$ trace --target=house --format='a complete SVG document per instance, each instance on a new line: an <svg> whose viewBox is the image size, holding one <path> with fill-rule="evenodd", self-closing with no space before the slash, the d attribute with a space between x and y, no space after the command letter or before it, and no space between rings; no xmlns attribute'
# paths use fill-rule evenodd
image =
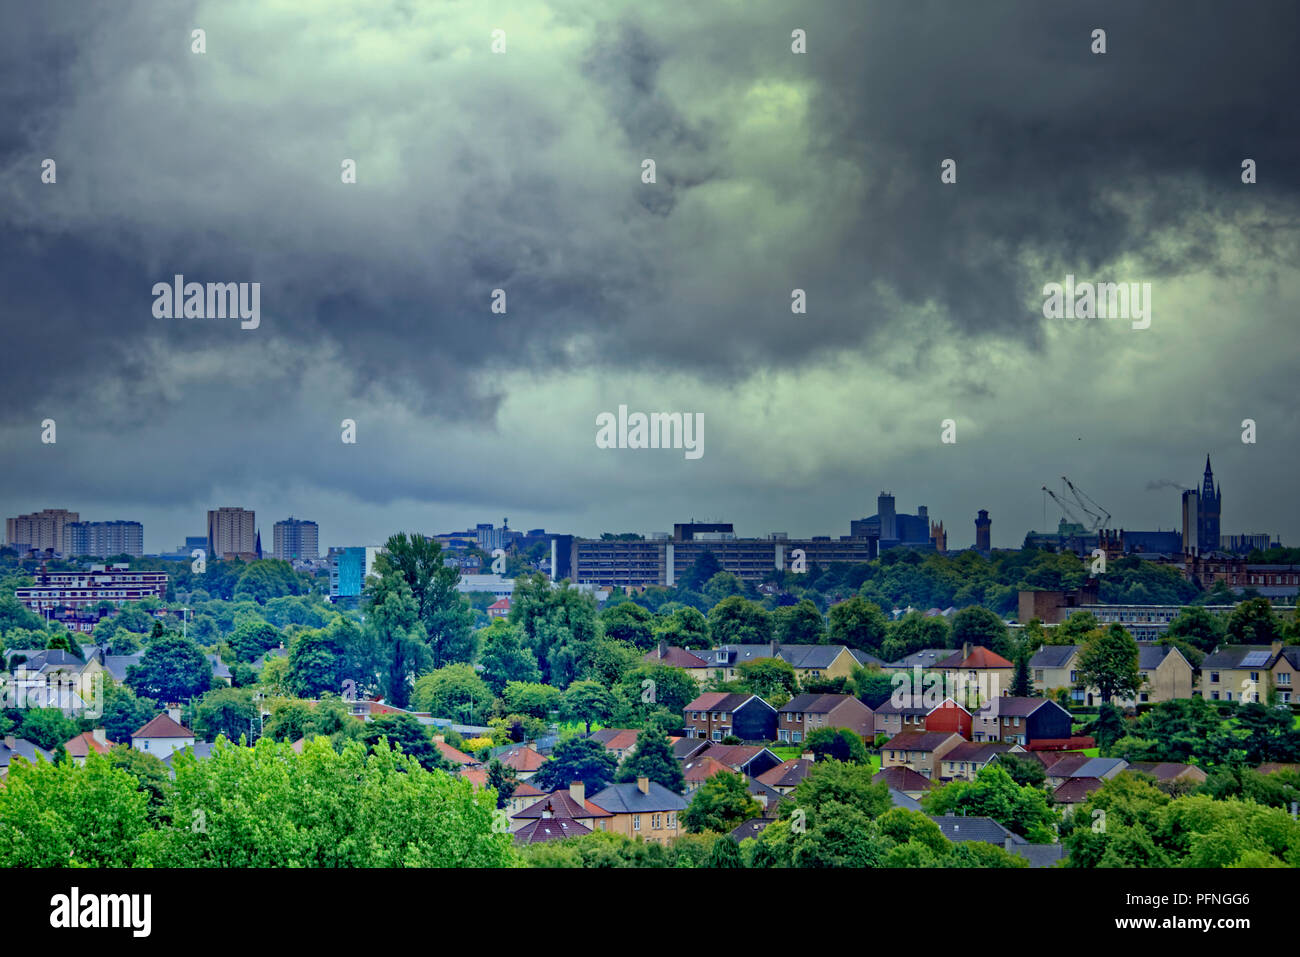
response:
<svg viewBox="0 0 1300 957"><path fill-rule="evenodd" d="M702 687L713 677L714 669L707 659L709 653L705 651L695 652L660 641L657 647L644 655L642 661L646 663L681 668L693 677Z"/></svg>
<svg viewBox="0 0 1300 957"><path fill-rule="evenodd" d="M229 667L220 658L216 653L210 653L205 655L212 669L213 677L224 682L228 686L232 684L232 675Z"/></svg>
<svg viewBox="0 0 1300 957"><path fill-rule="evenodd" d="M108 754L113 743L107 740L105 728L97 728L78 735L63 744L63 747L76 764L84 765L87 756L91 751L103 755Z"/></svg>
<svg viewBox="0 0 1300 957"><path fill-rule="evenodd" d="M771 823L771 819L765 818L754 818L739 825L730 832L730 837L738 843L747 838L758 838L766 827Z"/></svg>
<svg viewBox="0 0 1300 957"><path fill-rule="evenodd" d="M724 745L709 742L706 748L695 754L695 759L705 756L715 759L728 766L731 770L751 777L755 777L780 764L783 760L767 747L753 745Z"/></svg>
<svg viewBox="0 0 1300 957"><path fill-rule="evenodd" d="M942 780L963 779L972 781L981 770L996 759L998 755L1012 751L1023 752L1023 747L1003 742L980 742L965 741L945 754L942 759L940 776Z"/></svg>
<svg viewBox="0 0 1300 957"><path fill-rule="evenodd" d="M1145 774L1155 778L1158 783L1165 783L1177 781L1184 781L1196 784L1204 783L1207 779L1207 773L1202 769L1191 764L1172 762L1131 762L1125 770L1129 772Z"/></svg>
<svg viewBox="0 0 1300 957"><path fill-rule="evenodd" d="M990 700L974 714L972 739L976 742L999 741L1026 746L1040 740L1069 738L1071 734L1071 717L1069 711L1051 699L1007 696Z"/></svg>
<svg viewBox="0 0 1300 957"><path fill-rule="evenodd" d="M904 765L897 765L884 768L871 777L873 783L885 782L891 792L896 792L914 800L920 798L934 786L931 779Z"/></svg>
<svg viewBox="0 0 1300 957"><path fill-rule="evenodd" d="M942 757L964 740L957 734L948 732L902 732L889 740L881 747L882 769L896 767L908 767L933 781L940 779Z"/></svg>
<svg viewBox="0 0 1300 957"><path fill-rule="evenodd" d="M939 815L931 817L947 839L955 843L967 841L980 841L1010 850L1013 846L1028 843L1024 838L1016 834L991 818L980 816Z"/></svg>
<svg viewBox="0 0 1300 957"><path fill-rule="evenodd" d="M1064 845L1058 844L1013 843L1005 848L1011 853L1026 859L1030 868L1055 867L1065 858Z"/></svg>
<svg viewBox="0 0 1300 957"><path fill-rule="evenodd" d="M162 759L172 779L176 777L173 764L174 759L179 755L186 753L192 754L199 761L210 759L214 747L213 743L199 741L189 746L179 747ZM297 752L301 754L301 749Z"/></svg>
<svg viewBox="0 0 1300 957"><path fill-rule="evenodd" d="M1052 799L1054 803L1062 806L1062 813L1066 816L1070 815L1078 805L1084 803L1092 793L1102 787L1103 781L1097 777L1087 776L1078 776L1066 780L1052 791Z"/></svg>
<svg viewBox="0 0 1300 957"><path fill-rule="evenodd" d="M953 653L952 649L944 648L928 648L913 652L896 661L883 664L882 669L886 671L899 671L912 672L919 667L924 672L938 672L942 670L938 667L939 663L951 657Z"/></svg>
<svg viewBox="0 0 1300 957"><path fill-rule="evenodd" d="M53 761L53 754L37 746L31 741L6 734L0 747L0 781L8 775L12 760L16 757L20 757L31 763L35 763L40 759L47 761Z"/></svg>
<svg viewBox="0 0 1300 957"><path fill-rule="evenodd" d="M766 819L775 819L779 814L779 805L787 799L782 793L755 778L746 777L747 792L758 801L762 809L761 816Z"/></svg>
<svg viewBox="0 0 1300 957"><path fill-rule="evenodd" d="M11 667L11 685L10 700L16 707L41 708L57 708L69 717L81 716L87 709L87 700L95 697L97 686L102 684L102 678L97 678L104 670L97 656L92 654L85 660L63 649L14 649L5 655Z"/></svg>
<svg viewBox="0 0 1300 957"><path fill-rule="evenodd" d="M681 762L689 760L710 748L710 744L707 740L687 737L670 738L671 747L674 758Z"/></svg>
<svg viewBox="0 0 1300 957"><path fill-rule="evenodd" d="M635 729L606 728L592 732L588 737L598 742L615 757L616 761L621 764L624 759L635 750L636 741L639 731Z"/></svg>
<svg viewBox="0 0 1300 957"><path fill-rule="evenodd" d="M131 735L131 744L133 748L152 754L161 759L165 759L175 751L195 744L195 733L179 724L179 708L173 708L156 716Z"/></svg>
<svg viewBox="0 0 1300 957"><path fill-rule="evenodd" d="M607 830L629 837L642 837L649 841L666 844L681 833L679 814L687 808L687 801L667 788L644 777L638 777L635 783L616 783L608 786L589 799L592 804L610 813L611 817L604 820Z"/></svg>
<svg viewBox="0 0 1300 957"><path fill-rule="evenodd" d="M1193 667L1175 646L1149 642L1139 642L1139 663L1142 686L1135 699L1116 700L1116 704L1122 707L1131 707L1136 704L1154 704L1193 696ZM1031 679L1037 691L1046 694L1063 687L1070 689L1071 699L1078 704L1092 706L1100 703L1100 692L1095 688L1082 688L1078 660L1081 644L1044 646L1030 660Z"/></svg>
<svg viewBox="0 0 1300 957"><path fill-rule="evenodd" d="M923 809L921 803L917 800L900 791L889 788L889 794L893 806L920 813L922 813Z"/></svg>
<svg viewBox="0 0 1300 957"><path fill-rule="evenodd" d="M1123 759L1115 758L1092 758L1080 754L1081 761L1077 758L1067 758L1052 765L1047 771L1046 776L1047 784L1055 788L1071 780L1082 778L1094 778L1103 782L1116 776L1128 767L1128 763Z"/></svg>
<svg viewBox="0 0 1300 957"><path fill-rule="evenodd" d="M591 829L583 823L575 820L551 816L548 811L546 815L529 821L513 832L513 839L516 844L527 845L554 840L560 840L592 833Z"/></svg>
<svg viewBox="0 0 1300 957"><path fill-rule="evenodd" d="M435 735L432 740L442 758L457 767L477 766L480 762L471 756L462 752L446 743L445 738L441 735Z"/></svg>
<svg viewBox="0 0 1300 957"><path fill-rule="evenodd" d="M892 698L881 703L873 709L873 736L886 735L892 736L905 731L923 732L926 728L925 720L931 708L918 704L907 703L899 705ZM904 695L904 701L909 701L908 697Z"/></svg>
<svg viewBox="0 0 1300 957"><path fill-rule="evenodd" d="M957 696L960 700L984 702L1008 693L1011 687L1014 669L1013 663L983 646L975 646L965 643L962 650L937 663L936 667L943 672L945 689L959 689Z"/></svg>
<svg viewBox="0 0 1300 957"><path fill-rule="evenodd" d="M869 739L874 737L874 716L872 710L851 694L799 694L778 711L776 740L784 744L801 744L810 732L822 728L844 728Z"/></svg>
<svg viewBox="0 0 1300 957"><path fill-rule="evenodd" d="M857 667L884 664L879 659L864 652L841 645L801 644L783 644L773 641L765 645L721 645L699 656L706 658L712 672L721 672L724 679L729 680L739 677L739 665L767 658L782 660L791 665L801 683L816 680L850 676Z"/></svg>
<svg viewBox="0 0 1300 957"><path fill-rule="evenodd" d="M698 758L684 762L683 771L685 782L685 794L691 794L710 778L719 773L736 773L732 768L713 757L706 754Z"/></svg>
<svg viewBox="0 0 1300 957"><path fill-rule="evenodd" d="M738 693L706 692L687 704L684 710L684 719L688 737L720 742L726 737L733 736L748 742L772 741L776 738L777 710L757 695Z"/></svg>
<svg viewBox="0 0 1300 957"><path fill-rule="evenodd" d="M801 758L788 760L758 776L757 781L773 789L783 796L789 795L810 772L813 764L811 758Z"/></svg>
<svg viewBox="0 0 1300 957"><path fill-rule="evenodd" d="M511 606L511 601L509 597L502 597L487 607L486 612L489 619L504 618L508 618Z"/></svg>
<svg viewBox="0 0 1300 957"><path fill-rule="evenodd" d="M925 717L924 730L931 732L943 731L957 734L970 742L973 731L973 715L968 709L949 696L935 707L929 710Z"/></svg>
<svg viewBox="0 0 1300 957"><path fill-rule="evenodd" d="M1294 702L1300 671L1300 647L1283 645L1280 640L1269 646L1255 645L1236 645L1222 646L1202 660L1200 695L1210 700L1267 702L1275 690L1279 701L1286 703Z"/></svg>
<svg viewBox="0 0 1300 957"><path fill-rule="evenodd" d="M511 815L510 819L522 825L538 819L555 819L577 821L583 824L590 830L605 830L605 823L613 814L588 800L585 795L585 785L580 781L573 781L567 789L556 790L532 802L522 810Z"/></svg>
<svg viewBox="0 0 1300 957"><path fill-rule="evenodd" d="M549 759L541 754L533 747L529 745L521 745L509 749L497 756L503 766L511 768L516 771L516 777L522 781L526 781L533 777Z"/></svg>

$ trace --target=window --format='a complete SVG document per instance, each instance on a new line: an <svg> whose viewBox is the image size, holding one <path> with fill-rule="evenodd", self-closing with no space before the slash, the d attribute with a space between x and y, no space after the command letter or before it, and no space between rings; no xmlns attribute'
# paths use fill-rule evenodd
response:
<svg viewBox="0 0 1300 957"><path fill-rule="evenodd" d="M671 811L666 814L666 826L671 829L677 827L676 816L676 812Z"/></svg>
<svg viewBox="0 0 1300 957"><path fill-rule="evenodd" d="M1210 695L1211 700L1219 700L1219 691L1212 691Z"/></svg>
<svg viewBox="0 0 1300 957"><path fill-rule="evenodd" d="M1209 677L1210 683L1217 683L1220 681L1220 677L1219 672L1215 671L1211 671Z"/></svg>
<svg viewBox="0 0 1300 957"><path fill-rule="evenodd" d="M1250 680L1253 682L1258 682L1260 673L1257 671L1251 671L1250 674Z"/></svg>
<svg viewBox="0 0 1300 957"><path fill-rule="evenodd" d="M802 735L800 731L795 731L792 735L792 743L800 743L802 740Z"/></svg>
<svg viewBox="0 0 1300 957"><path fill-rule="evenodd" d="M722 741L722 734L720 730L716 729L712 732L712 740L718 742Z"/></svg>
<svg viewBox="0 0 1300 957"><path fill-rule="evenodd" d="M1279 685L1291 685L1291 674L1285 672L1277 674L1277 681Z"/></svg>
<svg viewBox="0 0 1300 957"><path fill-rule="evenodd" d="M638 832L641 828L641 815L637 814L633 814L633 829Z"/></svg>
<svg viewBox="0 0 1300 957"><path fill-rule="evenodd" d="M1070 671L1070 681L1079 681L1079 672L1075 671Z"/></svg>
<svg viewBox="0 0 1300 957"><path fill-rule="evenodd" d="M652 829L657 830L662 829L662 816L659 812L652 815Z"/></svg>
<svg viewBox="0 0 1300 957"><path fill-rule="evenodd" d="M783 728L778 731L778 740L786 743L789 739L789 732Z"/></svg>

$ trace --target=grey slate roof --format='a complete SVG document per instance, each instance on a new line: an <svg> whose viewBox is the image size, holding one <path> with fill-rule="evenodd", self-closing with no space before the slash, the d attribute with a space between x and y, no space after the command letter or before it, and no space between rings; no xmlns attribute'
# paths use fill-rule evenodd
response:
<svg viewBox="0 0 1300 957"><path fill-rule="evenodd" d="M644 794L639 790L637 783L633 782L611 784L590 798L590 802L612 813L642 813L685 810L687 803L685 799L656 782L650 781L648 785L648 793Z"/></svg>
<svg viewBox="0 0 1300 957"><path fill-rule="evenodd" d="M743 823L730 832L732 839L738 842L750 837L757 838L767 826L771 823L771 819L755 818Z"/></svg>
<svg viewBox="0 0 1300 957"><path fill-rule="evenodd" d="M1027 859L1031 868L1053 867L1064 858L1064 847L1060 844L1038 844L1026 843L1012 845L1008 850L1012 853Z"/></svg>
<svg viewBox="0 0 1300 957"><path fill-rule="evenodd" d="M12 749L0 738L0 767L8 767L14 755L20 755L31 763L36 763L38 756L47 761L52 761L53 757L51 753L37 746L32 742L25 739L19 738L14 740L14 745Z"/></svg>
<svg viewBox="0 0 1300 957"><path fill-rule="evenodd" d="M910 669L918 665L923 668L935 668L941 662L953 655L953 649L939 648L941 649L923 649L912 653L897 661L888 664L887 667L894 668L903 668Z"/></svg>
<svg viewBox="0 0 1300 957"><path fill-rule="evenodd" d="M126 673L129 666L139 664L143 657L143 652L139 652L129 655L105 655L103 661L104 668L119 685L126 680Z"/></svg>
<svg viewBox="0 0 1300 957"><path fill-rule="evenodd" d="M1031 657L1028 665L1032 668L1062 668L1078 650L1080 646L1076 644L1066 645L1045 645Z"/></svg>
<svg viewBox="0 0 1300 957"><path fill-rule="evenodd" d="M1009 841L1014 844L1026 844L1025 839L1015 834L989 817L975 816L942 815L931 817L950 841L978 841L1003 846Z"/></svg>
<svg viewBox="0 0 1300 957"><path fill-rule="evenodd" d="M1127 762L1122 759L1097 757L1089 760L1074 771L1069 777L1093 777L1104 779L1109 774L1118 770L1122 770L1127 766Z"/></svg>
<svg viewBox="0 0 1300 957"><path fill-rule="evenodd" d="M1242 667L1242 659L1252 652L1263 652L1271 655L1271 646L1265 645L1227 645L1219 648L1202 660L1202 670L1219 669L1237 669ZM1266 670L1266 665L1260 665L1258 670Z"/></svg>
<svg viewBox="0 0 1300 957"><path fill-rule="evenodd" d="M900 791L890 788L889 791L890 798L894 806L914 811L920 812L922 809L920 802L908 796Z"/></svg>

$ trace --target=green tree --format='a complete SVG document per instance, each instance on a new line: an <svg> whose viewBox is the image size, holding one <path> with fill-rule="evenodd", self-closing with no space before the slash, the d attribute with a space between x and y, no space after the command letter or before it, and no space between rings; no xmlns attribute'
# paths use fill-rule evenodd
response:
<svg viewBox="0 0 1300 957"><path fill-rule="evenodd" d="M857 596L831 606L828 615L829 642L872 652L879 650L887 632L887 619L879 606Z"/></svg>
<svg viewBox="0 0 1300 957"><path fill-rule="evenodd" d="M960 814L989 817L1016 833L1035 842L1051 842L1054 838L1054 826L1060 819L1049 804L1046 794L1037 788L1018 785L1006 770L995 764L987 766L978 773L974 781L956 780L928 792L922 799L924 810L931 815Z"/></svg>
<svg viewBox="0 0 1300 957"><path fill-rule="evenodd" d="M481 724L488 718L493 702L493 696L491 691L470 665L462 664L451 664L424 675L416 681L412 702L416 710L430 713L435 716L458 719L468 724Z"/></svg>
<svg viewBox="0 0 1300 957"><path fill-rule="evenodd" d="M551 759L544 764L534 777L533 782L539 787L548 791L567 787L572 781L581 780L585 786L587 795L594 794L614 781L617 771L617 759L597 741L589 738L571 738L557 744L551 755Z"/></svg>
<svg viewBox="0 0 1300 957"><path fill-rule="evenodd" d="M467 663L473 660L475 649L471 626L474 616L455 588L459 580L459 568L444 565L440 543L419 534L398 533L390 537L383 552L377 557L374 570L379 579L399 574L409 586L415 601L419 620L423 625L433 666L437 668L454 663Z"/></svg>
<svg viewBox="0 0 1300 957"><path fill-rule="evenodd" d="M817 762L829 759L852 764L864 764L870 760L862 736L847 728L822 727L809 732L805 740L804 749L813 753Z"/></svg>
<svg viewBox="0 0 1300 957"><path fill-rule="evenodd" d="M765 644L770 642L772 634L771 614L760 605L736 594L722 600L711 609L708 616L710 632L716 644Z"/></svg>
<svg viewBox="0 0 1300 957"><path fill-rule="evenodd" d="M1091 633L1079 651L1078 669L1084 687L1098 687L1102 702L1110 702L1117 696L1124 698L1134 698L1143 684L1138 665L1139 651L1136 643L1128 631L1118 624L1112 624L1108 628Z"/></svg>
<svg viewBox="0 0 1300 957"><path fill-rule="evenodd" d="M494 789L497 793L496 807L500 809L505 807L511 799L519 783L515 769L505 765L498 759L492 759L487 766L486 774L488 786Z"/></svg>
<svg viewBox="0 0 1300 957"><path fill-rule="evenodd" d="M167 702L177 702L203 694L212 686L212 667L202 650L195 642L174 634L166 634L154 639L146 649L139 664L128 666L125 683L140 696Z"/></svg>
<svg viewBox="0 0 1300 957"><path fill-rule="evenodd" d="M1167 637L1183 639L1196 649L1204 653L1212 652L1224 638L1225 632L1224 624L1219 617L1200 606L1190 606L1182 609L1178 615L1171 621L1165 633Z"/></svg>
<svg viewBox="0 0 1300 957"><path fill-rule="evenodd" d="M748 820L760 816L761 806L748 792L746 780L742 775L725 772L720 772L707 779L694 793L687 809L682 816L682 821L688 832L695 833L710 831L726 833Z"/></svg>
<svg viewBox="0 0 1300 957"><path fill-rule="evenodd" d="M194 730L208 741L214 741L218 735L224 734L231 742L238 742L243 735L251 742L255 736L258 714L258 709L249 690L223 687L209 692L196 704L194 712Z"/></svg>
<svg viewBox="0 0 1300 957"><path fill-rule="evenodd" d="M654 643L653 629L654 614L631 601L624 601L605 609L600 616L605 635L614 640L623 641L641 650L648 650Z"/></svg>
<svg viewBox="0 0 1300 957"><path fill-rule="evenodd" d="M58 752L64 744L80 732L76 722L65 716L59 708L29 708L23 710L19 732L19 736L31 741L39 747L47 751Z"/></svg>
<svg viewBox="0 0 1300 957"><path fill-rule="evenodd" d="M477 633L481 649L478 662L482 665L481 676L494 693L499 695L510 681L534 682L540 681L541 675L536 657L532 650L524 644L524 636L520 628L509 624L503 619L495 619L491 625Z"/></svg>
<svg viewBox="0 0 1300 957"><path fill-rule="evenodd" d="M659 621L654 634L657 640L686 649L707 649L711 645L707 618L696 608L689 606L678 606Z"/></svg>
<svg viewBox="0 0 1300 957"><path fill-rule="evenodd" d="M1004 657L1013 654L1005 625L1000 617L994 612L985 607L973 606L961 610L953 617L951 637L952 647L961 648L967 643L973 646L982 646Z"/></svg>
<svg viewBox="0 0 1300 957"><path fill-rule="evenodd" d="M560 705L561 717L567 721L580 721L584 723L586 733L590 735L593 723L608 721L615 705L615 699L609 690L598 681L574 681L563 694Z"/></svg>
<svg viewBox="0 0 1300 957"><path fill-rule="evenodd" d="M365 725L360 741L372 750L380 746L381 739L385 739L390 747L400 748L403 753L415 759L424 768L431 771L437 769L450 770L433 742L427 728L410 714L397 713L381 715Z"/></svg>
<svg viewBox="0 0 1300 957"><path fill-rule="evenodd" d="M805 598L794 605L777 608L773 613L773 620L775 637L779 644L814 644L825 640L826 634L825 622L815 603Z"/></svg>
<svg viewBox="0 0 1300 957"><path fill-rule="evenodd" d="M711 868L741 868L745 866L736 842L728 836L714 842L709 857L705 866Z"/></svg>
<svg viewBox="0 0 1300 957"><path fill-rule="evenodd" d="M284 637L278 629L266 622L249 622L240 623L228 640L237 660L241 662L251 662L269 650L280 647Z"/></svg>
<svg viewBox="0 0 1300 957"><path fill-rule="evenodd" d="M1228 639L1232 644L1257 645L1270 645L1273 641L1284 640L1284 623L1275 613L1271 604L1267 598L1260 597L1246 600L1237 605L1229 616L1226 628Z"/></svg>
<svg viewBox="0 0 1300 957"><path fill-rule="evenodd" d="M686 591L702 592L707 582L723 570L713 552L707 548L699 554L696 560L679 582L679 588Z"/></svg>
<svg viewBox="0 0 1300 957"><path fill-rule="evenodd" d="M638 734L634 750L626 756L618 772L616 780L620 782L630 782L644 776L678 794L683 792L685 784L683 770L673 754L667 736L654 729L645 729Z"/></svg>
<svg viewBox="0 0 1300 957"><path fill-rule="evenodd" d="M558 689L548 685L532 682L511 682L506 685L502 695L502 700L508 712L524 714L548 720L552 712L559 710L562 694Z"/></svg>

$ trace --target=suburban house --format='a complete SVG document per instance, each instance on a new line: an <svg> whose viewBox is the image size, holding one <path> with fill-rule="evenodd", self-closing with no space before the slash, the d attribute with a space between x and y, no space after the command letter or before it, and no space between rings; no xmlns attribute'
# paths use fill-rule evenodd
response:
<svg viewBox="0 0 1300 957"><path fill-rule="evenodd" d="M511 606L511 599L507 596L499 599L487 607L486 612L489 619L508 618Z"/></svg>
<svg viewBox="0 0 1300 957"><path fill-rule="evenodd" d="M683 648L669 645L661 640L657 647L644 655L642 661L646 663L682 668L702 686L712 678L714 670L707 659L710 653L704 650L693 652Z"/></svg>
<svg viewBox="0 0 1300 957"><path fill-rule="evenodd" d="M881 762L882 770L895 767L908 767L934 782L940 779L942 757L964 741L958 734L947 732L903 732L890 739L881 749Z"/></svg>
<svg viewBox="0 0 1300 957"><path fill-rule="evenodd" d="M750 777L755 777L780 764L782 759L767 747L753 745L727 745L708 743L705 748L694 755L694 760L707 756L722 763L732 770Z"/></svg>
<svg viewBox="0 0 1300 957"><path fill-rule="evenodd" d="M1012 744L1030 745L1037 741L1067 739L1071 736L1071 717L1069 711L1050 699L1007 696L992 700L974 713L972 740L976 742L1000 741Z"/></svg>
<svg viewBox="0 0 1300 957"><path fill-rule="evenodd" d="M953 653L952 649L944 648L928 648L913 652L896 661L883 664L882 669L886 671L905 671L910 672L919 667L923 672L942 672L939 663L950 658Z"/></svg>
<svg viewBox="0 0 1300 957"><path fill-rule="evenodd" d="M1127 761L1117 758L1090 758L1083 754L1076 757L1070 757L1054 764L1047 769L1046 784L1057 788L1068 781L1083 778L1095 778L1099 781L1105 781L1115 777L1128 767Z"/></svg>
<svg viewBox="0 0 1300 957"><path fill-rule="evenodd" d="M1051 796L1054 803L1061 806L1063 816L1069 816L1079 804L1084 803L1092 793L1100 788L1103 783L1101 779L1089 776L1073 777L1065 781L1053 790Z"/></svg>
<svg viewBox="0 0 1300 957"><path fill-rule="evenodd" d="M195 733L179 724L179 708L173 708L156 716L131 735L131 744L133 748L153 754L160 759L165 759L175 751L188 747L193 747L195 743Z"/></svg>
<svg viewBox="0 0 1300 957"><path fill-rule="evenodd" d="M1300 647L1283 645L1280 640L1269 646L1230 645L1221 647L1201 661L1201 696L1210 700L1238 701L1267 703L1272 692L1276 691L1279 702L1289 703L1295 700L1300 671Z"/></svg>
<svg viewBox="0 0 1300 957"><path fill-rule="evenodd" d="M436 734L433 738L433 742L443 759L457 767L470 767L480 765L478 761L471 756L462 752L446 743L444 736Z"/></svg>
<svg viewBox="0 0 1300 957"><path fill-rule="evenodd" d="M587 800L585 794L585 785L580 781L573 781L567 789L556 790L531 803L521 811L511 815L511 821L517 823L511 830L516 830L530 822L542 819L554 819L580 822L590 830L604 830L603 823L614 815L610 812Z"/></svg>
<svg viewBox="0 0 1300 957"><path fill-rule="evenodd" d="M766 819L774 819L778 816L780 803L785 800L785 796L775 789L761 782L757 778L746 777L747 790L752 797L757 800L762 808L761 816Z"/></svg>
<svg viewBox="0 0 1300 957"><path fill-rule="evenodd" d="M522 745L508 749L496 757L506 767L512 768L516 773L517 778L522 781L526 781L533 777L549 759L530 745Z"/></svg>
<svg viewBox="0 0 1300 957"><path fill-rule="evenodd" d="M1139 642L1139 669L1144 683L1136 699L1116 700L1121 707L1189 698L1193 695L1193 667L1175 646L1149 642ZM1030 660L1031 679L1037 692L1047 694L1059 688L1069 688L1072 700L1076 703L1091 706L1099 703L1100 692L1095 688L1081 689L1078 656L1082 645L1045 645Z"/></svg>
<svg viewBox="0 0 1300 957"><path fill-rule="evenodd" d="M884 768L871 777L873 783L884 782L892 792L896 792L914 800L919 799L935 785L931 779L904 765L896 765Z"/></svg>
<svg viewBox="0 0 1300 957"><path fill-rule="evenodd" d="M1001 742L982 742L965 741L942 756L940 777L944 780L960 779L973 780L980 771L995 759L998 755L1009 752L1024 752L1023 748L1018 745Z"/></svg>
<svg viewBox="0 0 1300 957"><path fill-rule="evenodd" d="M948 815L932 817L946 838L955 843L966 841L979 841L1001 847L1008 852L1025 859L1028 867L1035 868L1056 866L1064 856L1064 849L1062 844L1034 844L1019 836L991 818Z"/></svg>
<svg viewBox="0 0 1300 957"><path fill-rule="evenodd" d="M802 781L810 772L813 762L810 758L802 758L788 760L758 776L757 781L775 790L782 796L789 795Z"/></svg>
<svg viewBox="0 0 1300 957"><path fill-rule="evenodd" d="M75 763L83 766L87 756L91 751L103 755L108 754L113 743L107 740L105 728L97 728L78 735L64 743L63 747Z"/></svg>
<svg viewBox="0 0 1300 957"><path fill-rule="evenodd" d="M811 680L851 676L855 668L872 664L883 664L879 659L867 653L841 645L801 644L783 644L774 641L765 645L720 645L706 653L700 651L700 657L706 657L713 672L721 672L724 680L738 678L740 665L766 658L781 659L792 666L801 684Z"/></svg>
<svg viewBox="0 0 1300 957"><path fill-rule="evenodd" d="M606 728L591 732L590 738L597 741L621 763L630 754L635 750L636 741L639 731L635 729Z"/></svg>
<svg viewBox="0 0 1300 957"><path fill-rule="evenodd" d="M38 758L48 761L52 761L53 755L26 739L17 738L12 735L5 735L0 746L0 781L9 773L12 760L16 757L20 757L33 764L37 762Z"/></svg>
<svg viewBox="0 0 1300 957"><path fill-rule="evenodd" d="M684 720L688 737L720 742L726 737L734 736L744 741L772 741L776 738L777 710L757 695L738 693L706 692L687 704L684 710Z"/></svg>
<svg viewBox="0 0 1300 957"><path fill-rule="evenodd" d="M713 757L706 754L694 759L688 759L683 765L683 771L685 782L685 794L691 794L710 778L719 773L736 773L732 768Z"/></svg>
<svg viewBox="0 0 1300 957"><path fill-rule="evenodd" d="M983 646L973 646L965 642L962 650L939 662L936 667L943 671L946 689L961 689L957 696L964 701L984 701L1007 694L1011 687L1014 669L1013 663Z"/></svg>
<svg viewBox="0 0 1300 957"><path fill-rule="evenodd" d="M549 811L542 816L529 821L512 833L515 843L523 845L539 843L552 840L560 840L592 833L591 829L582 822L571 819L553 817Z"/></svg>
<svg viewBox="0 0 1300 957"><path fill-rule="evenodd" d="M855 697L847 694L799 694L778 711L778 719L776 740L783 744L801 744L811 731L821 728L845 728L864 738L873 738L874 718L873 711Z"/></svg>
<svg viewBox="0 0 1300 957"><path fill-rule="evenodd" d="M952 698L946 698L926 714L924 725L924 730L931 732L941 731L955 733L967 740L971 740L973 731L973 717L972 712Z"/></svg>
<svg viewBox="0 0 1300 957"><path fill-rule="evenodd" d="M892 736L905 731L924 732L925 728L925 718L931 709L918 704L897 705L892 698L881 703L873 709L873 731L876 736L883 734Z"/></svg>
<svg viewBox="0 0 1300 957"><path fill-rule="evenodd" d="M1185 782L1192 784L1201 784L1207 780L1207 773L1202 769L1190 764L1174 762L1130 762L1126 770L1129 772L1145 774L1155 778L1158 783Z"/></svg>
<svg viewBox="0 0 1300 957"><path fill-rule="evenodd" d="M616 783L608 786L589 799L590 803L610 813L611 817L601 819L608 831L630 837L640 836L649 841L665 844L682 833L679 816L688 807L685 799L663 786L644 777L639 777L635 783Z"/></svg>

